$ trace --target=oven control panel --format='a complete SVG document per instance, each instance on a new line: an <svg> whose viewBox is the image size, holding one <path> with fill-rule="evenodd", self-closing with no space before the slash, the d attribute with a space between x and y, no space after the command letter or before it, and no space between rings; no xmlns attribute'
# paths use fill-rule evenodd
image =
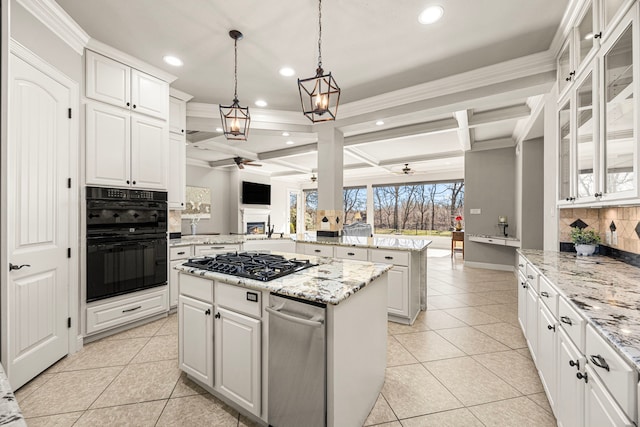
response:
<svg viewBox="0 0 640 427"><path fill-rule="evenodd" d="M105 195L107 198L116 199L123 199L127 198L127 192L126 190L114 189L108 188L110 189L105 189Z"/></svg>
<svg viewBox="0 0 640 427"><path fill-rule="evenodd" d="M130 199L154 200L154 192L149 191L137 190L131 190L130 193Z"/></svg>

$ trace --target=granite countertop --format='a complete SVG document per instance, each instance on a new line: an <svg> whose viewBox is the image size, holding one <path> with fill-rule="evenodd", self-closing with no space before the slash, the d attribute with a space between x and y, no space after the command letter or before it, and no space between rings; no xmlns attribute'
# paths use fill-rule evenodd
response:
<svg viewBox="0 0 640 427"><path fill-rule="evenodd" d="M297 242L320 244L356 247L364 247L366 248L416 251L418 252L426 250L432 242L431 240L396 237L367 237L345 236L334 238L326 238L320 237L310 234L298 235L294 238Z"/></svg>
<svg viewBox="0 0 640 427"><path fill-rule="evenodd" d="M196 244L241 244L247 241L256 240L291 240L290 237L282 237L278 234L269 238L265 235L185 235L177 239L170 239L168 244L172 247L185 246Z"/></svg>
<svg viewBox="0 0 640 427"><path fill-rule="evenodd" d="M318 257L296 254L273 252L288 258L307 259L311 262L318 265L283 277L266 282L223 274L181 265L175 267L175 269L191 274L217 280L222 282L244 287L262 290L322 303L336 305L353 295L392 268L392 265L386 264Z"/></svg>
<svg viewBox="0 0 640 427"><path fill-rule="evenodd" d="M520 241L516 238L507 236L506 238L504 235L495 235L475 234L468 234L469 237L478 237L482 238L499 239L513 241Z"/></svg>
<svg viewBox="0 0 640 427"><path fill-rule="evenodd" d="M2 365L0 365L0 426L26 427L26 423L24 419Z"/></svg>
<svg viewBox="0 0 640 427"><path fill-rule="evenodd" d="M612 343L619 353L640 371L640 268L603 256L578 256L574 253L536 250L519 250L542 274L557 287L558 291L578 309L599 334Z"/></svg>

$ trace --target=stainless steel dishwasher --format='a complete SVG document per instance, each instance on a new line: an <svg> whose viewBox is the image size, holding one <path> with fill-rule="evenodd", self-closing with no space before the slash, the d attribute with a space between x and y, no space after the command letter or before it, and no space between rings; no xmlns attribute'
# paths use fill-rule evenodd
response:
<svg viewBox="0 0 640 427"><path fill-rule="evenodd" d="M266 309L269 314L268 413L269 426L277 427L320 427L326 425L326 372L325 305L272 294Z"/></svg>

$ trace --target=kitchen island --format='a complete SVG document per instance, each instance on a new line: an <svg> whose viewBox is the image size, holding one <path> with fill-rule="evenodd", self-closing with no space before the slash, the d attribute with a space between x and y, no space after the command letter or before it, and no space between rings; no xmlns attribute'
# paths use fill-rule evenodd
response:
<svg viewBox="0 0 640 427"><path fill-rule="evenodd" d="M290 387L270 388L268 383L282 384L283 370L299 391L298 400L311 389L315 391L326 384L326 403L301 401L300 407L321 405L322 419L318 425L337 426L361 426L375 403L384 382L386 362L387 318L387 275L392 266L387 264L325 258L292 254L278 254L290 258L305 259L316 265L269 282L233 276L182 265L176 267L179 271L179 367L205 389L262 424L297 425L281 421L283 406L294 416L289 400L280 395ZM310 380L308 375L312 367L300 366L292 355L309 351L316 341L295 341L295 333L287 334L284 341L276 335L274 327L283 318L292 318L292 312L279 311L283 307L273 303L275 297L295 298L295 302L321 307L324 312L324 320L313 318L292 321L314 329L316 324L324 328L322 350L322 380ZM309 416L304 425L315 425Z"/></svg>

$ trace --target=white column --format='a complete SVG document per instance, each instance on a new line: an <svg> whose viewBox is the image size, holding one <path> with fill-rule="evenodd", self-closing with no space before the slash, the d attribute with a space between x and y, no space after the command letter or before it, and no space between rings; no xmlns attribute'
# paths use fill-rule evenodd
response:
<svg viewBox="0 0 640 427"><path fill-rule="evenodd" d="M338 233L342 228L344 218L343 207L343 156L344 136L341 131L335 129L333 121L316 125L318 137L318 230ZM330 223L322 223L322 218L326 215ZM338 217L340 222L335 222Z"/></svg>

